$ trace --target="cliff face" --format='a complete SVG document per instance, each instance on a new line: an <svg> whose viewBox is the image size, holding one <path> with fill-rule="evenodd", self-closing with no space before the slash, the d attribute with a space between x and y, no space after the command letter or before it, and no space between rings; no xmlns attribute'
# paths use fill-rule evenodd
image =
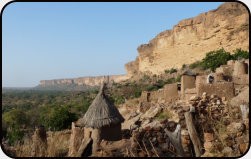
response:
<svg viewBox="0 0 251 159"><path fill-rule="evenodd" d="M88 77L84 77L69 79L62 79L48 80L44 80L40 81L40 86L45 86L45 85L49 86L49 85L66 84L72 84L83 85L96 86L100 85L103 80L106 80L110 82L114 81L115 82L120 82L120 81L128 79L128 76L126 75L110 75L108 76L104 76Z"/></svg>
<svg viewBox="0 0 251 159"><path fill-rule="evenodd" d="M223 4L216 9L205 13L200 14L196 17L180 21L177 25L174 26L172 30L167 30L159 34L147 44L140 45L137 49L139 55L135 61L125 64L125 68L129 76L141 72L150 72L154 74L160 74L164 72L164 70L172 68L181 68L183 64L190 64L205 57L206 53L210 51L219 49L223 47L227 51L231 52L237 48L241 48L245 50L249 50L249 14L246 8L242 4L235 2L229 2Z"/></svg>

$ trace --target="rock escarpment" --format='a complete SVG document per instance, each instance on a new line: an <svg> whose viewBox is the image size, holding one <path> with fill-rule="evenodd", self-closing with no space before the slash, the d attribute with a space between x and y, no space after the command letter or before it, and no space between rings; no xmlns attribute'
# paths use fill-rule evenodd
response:
<svg viewBox="0 0 251 159"><path fill-rule="evenodd" d="M59 84L73 84L82 85L97 86L101 84L103 80L105 80L109 82L120 82L120 81L128 79L128 76L126 75L110 75L106 76L99 76L87 77L83 77L68 79L62 79L48 80L44 80L40 81L40 86L51 86Z"/></svg>
<svg viewBox="0 0 251 159"><path fill-rule="evenodd" d="M183 64L190 64L203 58L204 58L207 52L223 48L227 51L231 52L237 48L241 48L245 50L249 50L249 14L246 8L241 3L233 2L229 2L221 5L216 9L208 12L199 14L197 17L183 20L174 26L172 30L167 30L159 34L147 44L140 45L137 49L139 55L135 61L125 64L125 68L129 76L142 72L150 72L154 74L160 74L164 72L164 70L174 68L181 68Z"/></svg>

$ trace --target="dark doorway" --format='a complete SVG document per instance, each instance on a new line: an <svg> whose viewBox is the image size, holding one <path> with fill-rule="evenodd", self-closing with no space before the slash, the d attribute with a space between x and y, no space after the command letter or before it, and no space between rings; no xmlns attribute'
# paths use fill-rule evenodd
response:
<svg viewBox="0 0 251 159"><path fill-rule="evenodd" d="M93 141L92 139L85 149L81 155L81 157L87 157L92 155L92 147Z"/></svg>

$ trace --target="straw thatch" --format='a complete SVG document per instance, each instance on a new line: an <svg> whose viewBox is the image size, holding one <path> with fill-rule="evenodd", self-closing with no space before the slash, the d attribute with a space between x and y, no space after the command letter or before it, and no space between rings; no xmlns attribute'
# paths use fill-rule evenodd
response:
<svg viewBox="0 0 251 159"><path fill-rule="evenodd" d="M100 128L105 126L116 125L124 121L124 119L121 115L118 110L106 97L104 93L104 90L106 85L107 84L103 83L100 90L98 94L88 109L84 116L82 120L82 126L87 127L96 128Z"/></svg>

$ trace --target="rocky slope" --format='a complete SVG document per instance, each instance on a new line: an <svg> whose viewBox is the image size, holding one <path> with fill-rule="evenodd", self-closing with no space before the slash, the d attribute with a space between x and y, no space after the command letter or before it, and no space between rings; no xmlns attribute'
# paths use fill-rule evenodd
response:
<svg viewBox="0 0 251 159"><path fill-rule="evenodd" d="M115 81L113 82L118 82L129 78L128 77L127 75L109 75L107 76L99 76L87 77L83 77L68 79L62 79L48 80L44 80L40 81L40 86L51 86L59 84L76 84L80 86L83 85L95 86L100 85L103 80L106 80L110 82Z"/></svg>
<svg viewBox="0 0 251 159"><path fill-rule="evenodd" d="M249 14L246 8L241 3L233 2L229 2L221 5L216 9L208 12L199 14L197 17L183 20L174 26L172 30L167 30L159 34L147 44L140 45L137 49L139 55L135 61L125 64L125 68L129 76L141 72L150 72L154 74L161 74L164 70L172 68L181 68L183 64L190 64L205 57L205 54L210 51L219 49L223 47L227 51L231 52L237 48L241 48L245 50L249 50Z"/></svg>

